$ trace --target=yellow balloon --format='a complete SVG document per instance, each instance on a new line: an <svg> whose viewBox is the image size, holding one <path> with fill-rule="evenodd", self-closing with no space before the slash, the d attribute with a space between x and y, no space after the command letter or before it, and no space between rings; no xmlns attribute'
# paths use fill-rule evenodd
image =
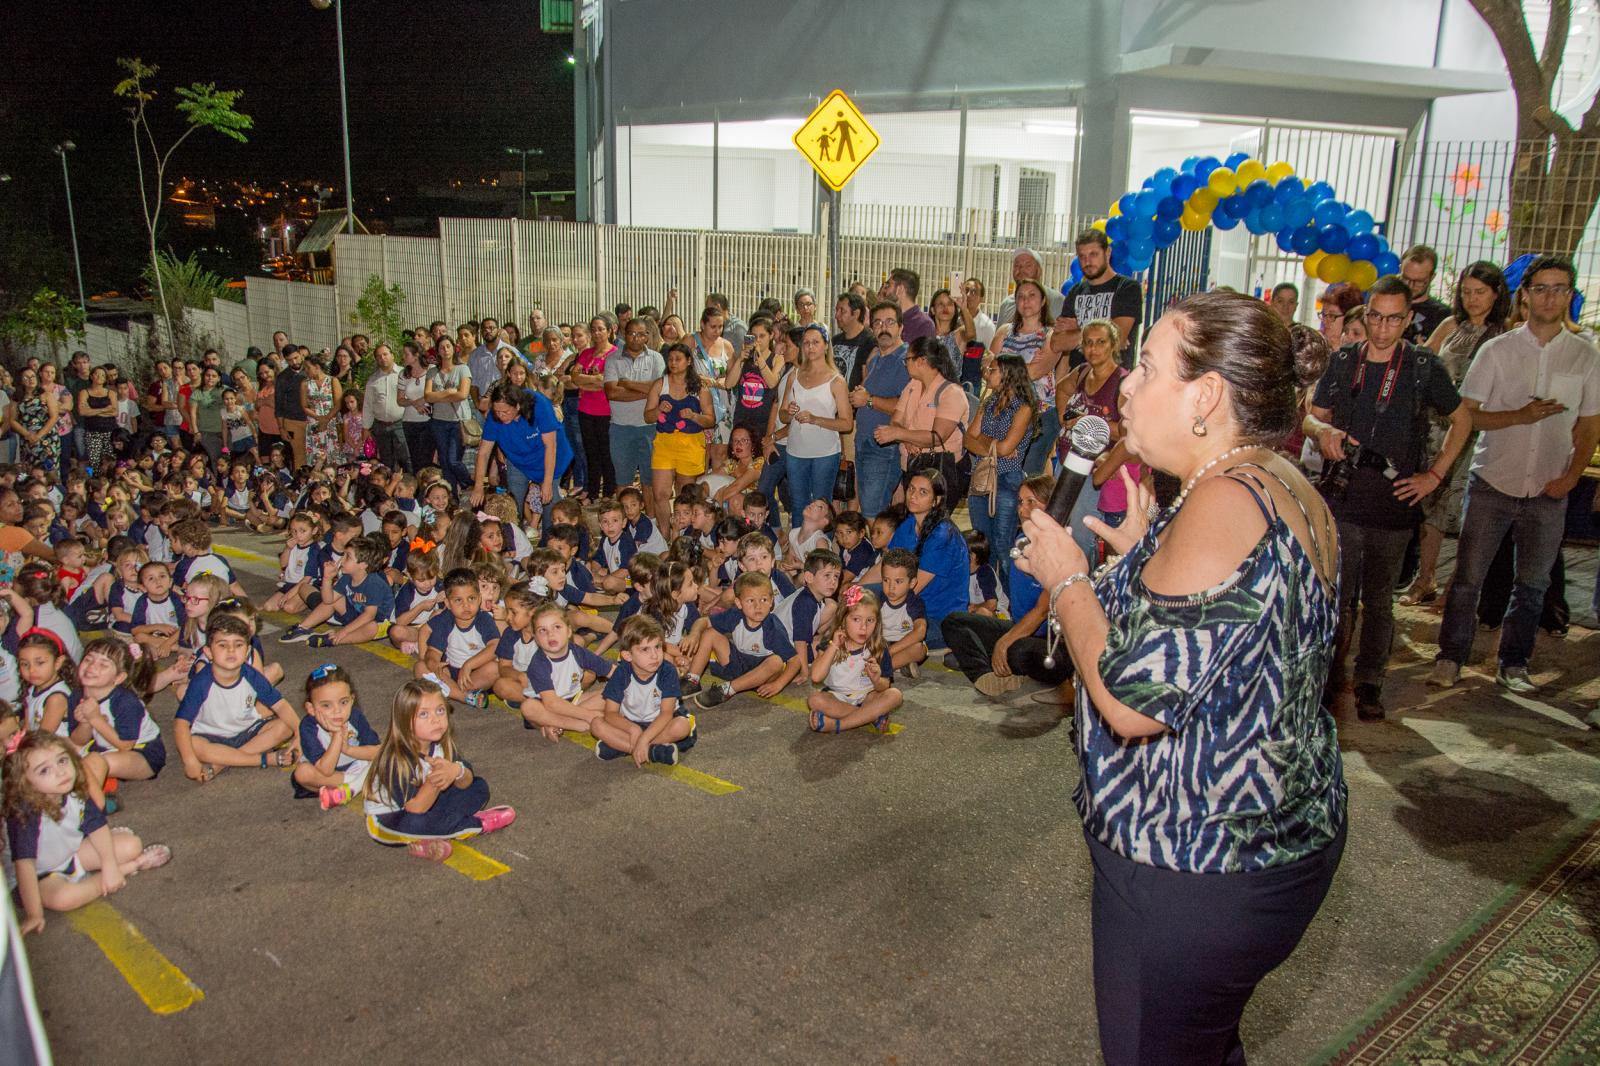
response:
<svg viewBox="0 0 1600 1066"><path fill-rule="evenodd" d="M1285 178L1294 175L1293 165L1284 161L1279 161L1270 165L1266 171L1266 180L1275 185Z"/></svg>
<svg viewBox="0 0 1600 1066"><path fill-rule="evenodd" d="M1327 256L1318 264L1317 277L1321 280L1330 284L1346 280L1352 263L1344 253L1336 253Z"/></svg>
<svg viewBox="0 0 1600 1066"><path fill-rule="evenodd" d="M1316 251L1307 256L1303 265L1304 270L1308 277L1318 277L1320 264L1326 257L1327 253Z"/></svg>
<svg viewBox="0 0 1600 1066"><path fill-rule="evenodd" d="M1240 164L1236 172L1237 185L1241 188L1247 187L1251 182L1258 180L1265 180L1267 173L1267 169L1259 160L1249 159Z"/></svg>
<svg viewBox="0 0 1600 1066"><path fill-rule="evenodd" d="M1205 229L1209 222L1209 217L1191 209L1185 209L1179 220L1181 225L1184 230L1193 232Z"/></svg>
<svg viewBox="0 0 1600 1066"><path fill-rule="evenodd" d="M1091 224L1091 228L1100 232L1104 232L1108 219L1102 218L1096 220Z"/></svg>
<svg viewBox="0 0 1600 1066"><path fill-rule="evenodd" d="M1117 217L1121 216L1122 212L1119 203L1114 201L1111 206L1108 212L1108 218Z"/></svg>
<svg viewBox="0 0 1600 1066"><path fill-rule="evenodd" d="M1210 191L1220 198L1233 194L1238 188L1237 176L1234 171L1226 167L1218 167L1209 174L1207 185Z"/></svg>
<svg viewBox="0 0 1600 1066"><path fill-rule="evenodd" d="M1352 262L1344 280L1362 291L1369 290L1376 281L1378 276L1376 268L1372 262L1365 260Z"/></svg>
<svg viewBox="0 0 1600 1066"><path fill-rule="evenodd" d="M1189 208L1199 214L1207 216L1213 211L1220 200L1220 196L1209 187L1201 187L1190 196L1187 202Z"/></svg>

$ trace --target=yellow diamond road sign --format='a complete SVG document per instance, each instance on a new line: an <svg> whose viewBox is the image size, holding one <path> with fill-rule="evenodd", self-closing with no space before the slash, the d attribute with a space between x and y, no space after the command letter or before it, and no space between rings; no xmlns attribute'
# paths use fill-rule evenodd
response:
<svg viewBox="0 0 1600 1066"><path fill-rule="evenodd" d="M794 144L828 186L836 191L842 190L859 168L881 144L880 137L845 93L836 89L817 107L793 137Z"/></svg>

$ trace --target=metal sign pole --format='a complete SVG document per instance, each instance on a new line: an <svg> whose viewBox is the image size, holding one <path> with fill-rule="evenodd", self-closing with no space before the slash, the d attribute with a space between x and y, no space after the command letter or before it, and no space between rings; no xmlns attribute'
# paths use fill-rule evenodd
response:
<svg viewBox="0 0 1600 1066"><path fill-rule="evenodd" d="M838 293L843 291L843 282L840 275L840 236L841 192L829 189L828 202L828 255L829 285L832 291L823 294L830 302Z"/></svg>

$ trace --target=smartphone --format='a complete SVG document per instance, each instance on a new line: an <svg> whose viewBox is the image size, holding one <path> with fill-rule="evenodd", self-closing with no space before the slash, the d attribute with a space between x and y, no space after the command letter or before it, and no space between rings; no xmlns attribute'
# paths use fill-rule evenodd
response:
<svg viewBox="0 0 1600 1066"><path fill-rule="evenodd" d="M950 272L950 292L959 298L964 286L964 273L958 269Z"/></svg>

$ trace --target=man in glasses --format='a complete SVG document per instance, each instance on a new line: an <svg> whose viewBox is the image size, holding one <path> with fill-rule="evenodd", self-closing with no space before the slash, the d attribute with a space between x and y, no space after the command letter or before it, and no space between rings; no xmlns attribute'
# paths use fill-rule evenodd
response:
<svg viewBox="0 0 1600 1066"><path fill-rule="evenodd" d="M1445 369L1434 354L1401 339L1412 313L1409 283L1393 275L1378 279L1369 293L1366 315L1367 341L1343 347L1333 355L1313 397L1306 432L1315 436L1324 459L1331 465L1322 486L1337 523L1340 545L1340 619L1325 700L1330 709L1347 684L1345 661L1359 609L1361 624L1354 671L1355 709L1364 721L1384 718L1381 691L1393 636L1393 596L1407 546L1422 518L1422 499L1439 489L1471 432L1471 417ZM1438 456L1427 454L1430 411L1450 418L1450 428Z"/></svg>
<svg viewBox="0 0 1600 1066"><path fill-rule="evenodd" d="M1471 648L1477 606L1486 572L1509 530L1514 542L1515 574L1513 591L1500 631L1497 683L1521 695L1539 691L1527 672L1542 607L1564 531L1568 496L1577 484L1600 438L1600 351L1565 327L1576 277L1571 260L1543 255L1528 265L1519 292L1527 318L1522 326L1483 344L1467 371L1461 389L1479 436L1472 460L1454 573L1447 594L1439 641L1440 651L1428 682L1439 687L1452 687Z"/></svg>
<svg viewBox="0 0 1600 1066"><path fill-rule="evenodd" d="M1409 249L1401 259L1400 276L1408 287L1412 316L1404 332L1404 339L1408 344L1423 345L1441 322L1451 314L1451 306L1429 294L1437 270L1438 256L1435 250L1426 245L1418 244Z"/></svg>

